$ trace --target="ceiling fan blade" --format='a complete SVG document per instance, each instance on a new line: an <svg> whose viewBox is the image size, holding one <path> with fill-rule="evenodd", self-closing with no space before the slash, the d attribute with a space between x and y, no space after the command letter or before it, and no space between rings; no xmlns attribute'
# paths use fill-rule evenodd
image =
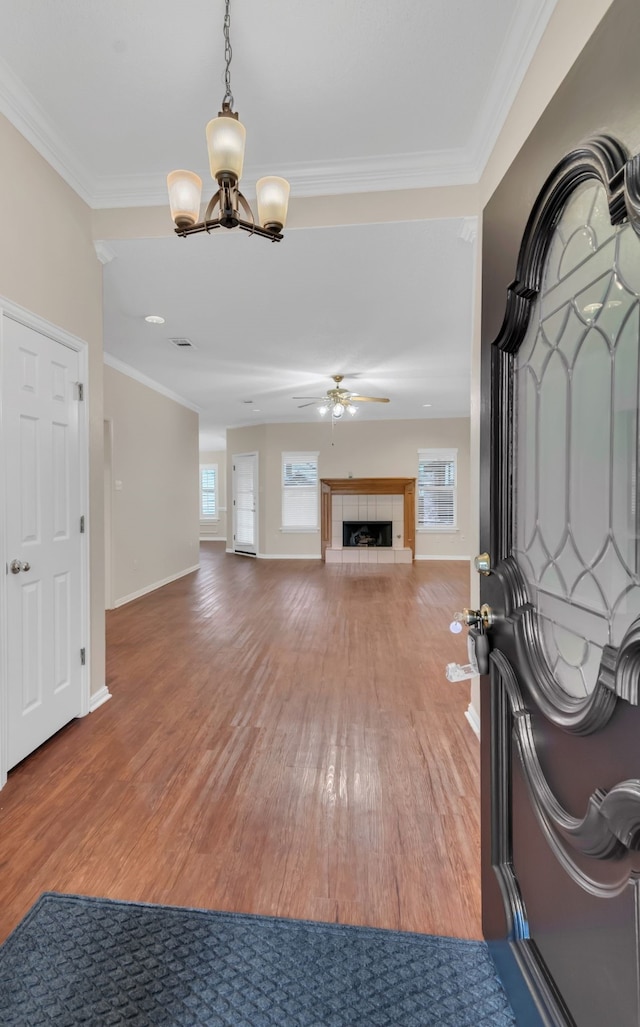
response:
<svg viewBox="0 0 640 1027"><path fill-rule="evenodd" d="M349 402L373 402L386 403L390 402L389 398L381 397L377 397L359 396L351 395Z"/></svg>
<svg viewBox="0 0 640 1027"><path fill-rule="evenodd" d="M321 397L313 396L315 397L303 396L295 396L291 399L298 400L314 400L318 401L325 398L327 397Z"/></svg>
<svg viewBox="0 0 640 1027"><path fill-rule="evenodd" d="M305 403L301 404L298 405L298 409L309 407L313 405L319 401L315 399L310 402ZM300 398L302 397L297 397Z"/></svg>

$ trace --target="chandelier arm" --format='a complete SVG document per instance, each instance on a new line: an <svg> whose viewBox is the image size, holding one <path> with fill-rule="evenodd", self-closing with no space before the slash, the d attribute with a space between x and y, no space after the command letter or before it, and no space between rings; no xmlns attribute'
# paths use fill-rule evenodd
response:
<svg viewBox="0 0 640 1027"><path fill-rule="evenodd" d="M250 220L252 224L255 224L255 219L249 203L241 192L237 189L237 197L239 205L244 211L247 216Z"/></svg>
<svg viewBox="0 0 640 1027"><path fill-rule="evenodd" d="M218 189L216 193L212 197L209 202L206 209L205 214L203 221L204 222L211 220L211 216L216 206L220 204L221 196L221 189Z"/></svg>
<svg viewBox="0 0 640 1027"><path fill-rule="evenodd" d="M222 226L219 219L213 219L211 220L204 220L186 228L180 228L176 227L175 232L179 237L186 237L193 234L198 234L204 232L210 233L214 229Z"/></svg>
<svg viewBox="0 0 640 1027"><path fill-rule="evenodd" d="M175 227L175 234L181 237L186 237L190 235L197 234L204 232L208 233L213 230L220 227L230 227L223 224L218 217L217 219L207 219L185 228ZM264 238L269 239L274 242L280 241L284 238L282 233L273 232L253 223L238 218L235 227Z"/></svg>
<svg viewBox="0 0 640 1027"><path fill-rule="evenodd" d="M252 234L275 241L280 241L284 238L282 232L277 232L266 229L252 221L250 222L238 218L237 227Z"/></svg>

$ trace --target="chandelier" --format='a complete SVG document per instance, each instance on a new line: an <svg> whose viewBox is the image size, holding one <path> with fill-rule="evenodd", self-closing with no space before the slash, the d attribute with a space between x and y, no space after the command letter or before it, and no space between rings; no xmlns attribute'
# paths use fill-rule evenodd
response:
<svg viewBox="0 0 640 1027"><path fill-rule="evenodd" d="M177 235L184 237L201 232L209 232L219 227L238 228L274 241L281 240L286 218L290 185L285 179L274 176L263 177L256 184L258 218L256 222L248 202L238 187L243 167L246 131L233 109L234 99L231 91L230 66L232 55L230 40L230 0L225 0L224 35L225 69L225 91L219 116L211 120L205 128L211 175L219 187L207 205L203 219L199 221L202 186L202 180L197 174L184 170L172 171L167 177L171 213Z"/></svg>

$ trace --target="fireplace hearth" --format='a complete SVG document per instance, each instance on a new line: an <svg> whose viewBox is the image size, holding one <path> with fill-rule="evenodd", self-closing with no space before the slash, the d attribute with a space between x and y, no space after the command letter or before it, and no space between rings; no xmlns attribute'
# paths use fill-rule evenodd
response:
<svg viewBox="0 0 640 1027"><path fill-rule="evenodd" d="M392 547L392 521L386 521L357 520L358 521L343 521L343 547L349 548Z"/></svg>

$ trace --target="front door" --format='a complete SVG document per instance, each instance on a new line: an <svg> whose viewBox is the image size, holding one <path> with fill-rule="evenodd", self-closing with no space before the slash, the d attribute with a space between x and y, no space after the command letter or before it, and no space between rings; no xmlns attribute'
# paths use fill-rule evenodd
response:
<svg viewBox="0 0 640 1027"><path fill-rule="evenodd" d="M491 346L491 373L483 381L484 398L491 401L482 444L490 480L485 503L481 543L491 558L482 562L481 599L487 606L484 629L490 638L490 674L482 681L483 928L523 1023L593 1027L638 1027L640 1020L640 494L639 466L640 308L639 168L614 140L600 138L563 158L544 185L527 224L501 333Z"/></svg>
<svg viewBox="0 0 640 1027"><path fill-rule="evenodd" d="M249 453L232 456L233 507L233 551L242 555L257 556L257 504L258 482L258 453Z"/></svg>
<svg viewBox="0 0 640 1027"><path fill-rule="evenodd" d="M4 498L5 509L6 653L6 769L11 768L82 711L82 600L82 560L80 454L79 435L78 352L5 315L2 319L3 386L2 391L2 423L5 459Z"/></svg>

